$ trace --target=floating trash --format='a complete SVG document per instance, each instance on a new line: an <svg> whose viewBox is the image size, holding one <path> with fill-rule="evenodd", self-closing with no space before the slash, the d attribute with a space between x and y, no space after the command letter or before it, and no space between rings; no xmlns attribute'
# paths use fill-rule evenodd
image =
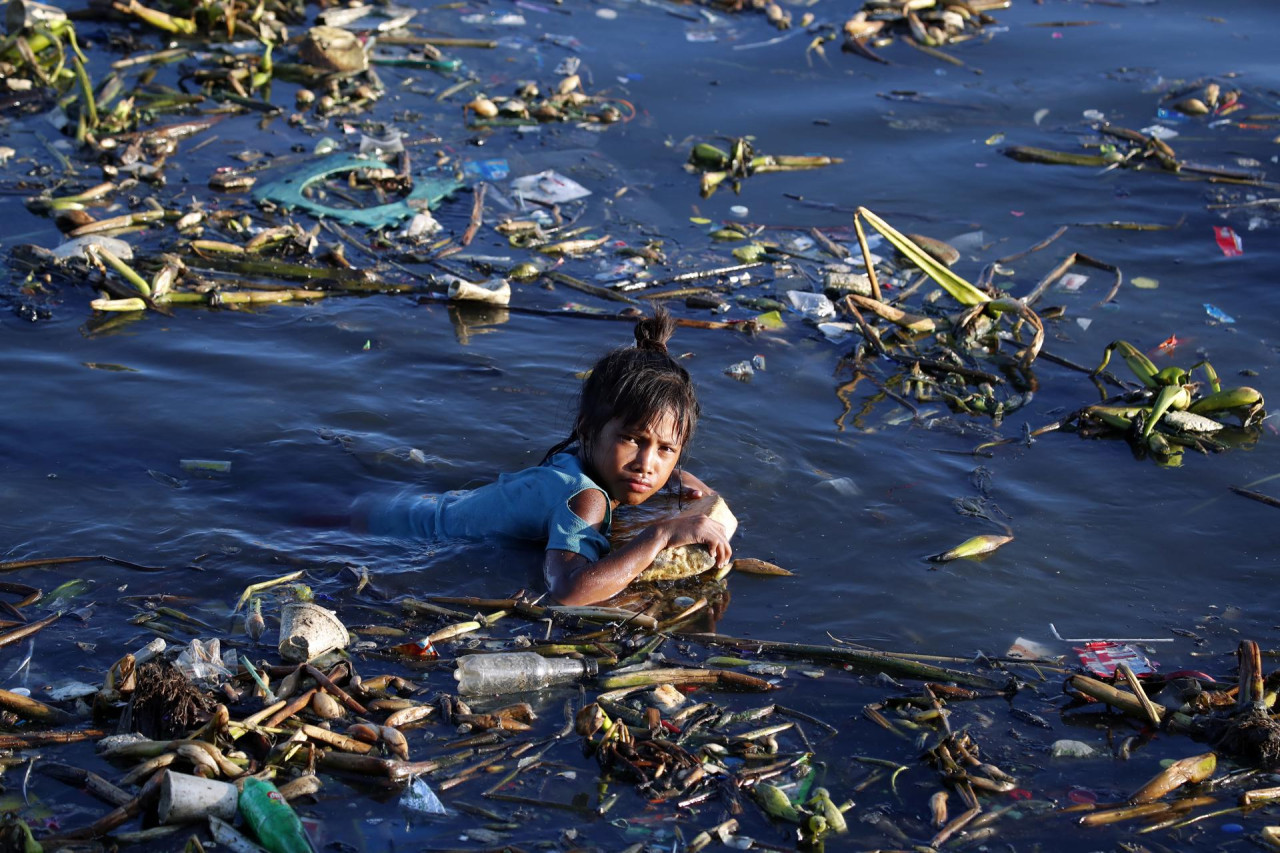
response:
<svg viewBox="0 0 1280 853"><path fill-rule="evenodd" d="M1215 226L1213 230L1216 242L1225 257L1236 257L1243 254L1242 240L1230 226Z"/></svg>
<svg viewBox="0 0 1280 853"><path fill-rule="evenodd" d="M1225 324L1232 324L1236 322L1234 318L1215 306L1209 303L1204 303L1203 306L1207 315L1215 321Z"/></svg>

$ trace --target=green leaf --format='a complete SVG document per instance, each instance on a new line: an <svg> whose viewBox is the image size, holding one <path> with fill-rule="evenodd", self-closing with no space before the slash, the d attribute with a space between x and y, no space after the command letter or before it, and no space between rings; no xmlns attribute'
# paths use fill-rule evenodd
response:
<svg viewBox="0 0 1280 853"><path fill-rule="evenodd" d="M50 609L54 606L70 600L85 592L91 588L91 581L81 578L67 581L56 588L41 600L42 606Z"/></svg>
<svg viewBox="0 0 1280 853"><path fill-rule="evenodd" d="M983 304L991 300L989 296L932 257L913 242L865 207L859 207L855 215L861 215L867 222L887 239L896 249L909 259L955 299L963 305L973 306Z"/></svg>
<svg viewBox="0 0 1280 853"><path fill-rule="evenodd" d="M948 562L956 559L977 557L993 552L1002 546L1012 541L1014 537L1010 535L988 534L973 537L948 551L928 557L927 559L932 562Z"/></svg>

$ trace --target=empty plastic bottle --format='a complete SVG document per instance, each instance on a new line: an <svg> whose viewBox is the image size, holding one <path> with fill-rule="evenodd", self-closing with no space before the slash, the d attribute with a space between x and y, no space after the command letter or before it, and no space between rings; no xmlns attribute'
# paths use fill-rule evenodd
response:
<svg viewBox="0 0 1280 853"><path fill-rule="evenodd" d="M239 797L239 809L261 844L272 853L313 853L313 849L298 816L273 783L251 777L246 779Z"/></svg>
<svg viewBox="0 0 1280 853"><path fill-rule="evenodd" d="M516 652L514 653L478 654L468 655L458 660L454 674L459 683L459 692L465 694L497 694L540 689L550 685L575 681L585 676L593 676L597 673L596 661L571 658L548 658L533 652Z"/></svg>

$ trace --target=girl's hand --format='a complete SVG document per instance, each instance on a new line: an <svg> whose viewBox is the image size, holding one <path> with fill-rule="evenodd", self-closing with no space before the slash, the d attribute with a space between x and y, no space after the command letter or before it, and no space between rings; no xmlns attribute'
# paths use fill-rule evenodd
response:
<svg viewBox="0 0 1280 853"><path fill-rule="evenodd" d="M699 544L706 546L718 567L726 565L732 559L732 548L725 530L722 524L704 515L679 516L661 524L667 539L665 547L674 547L682 545Z"/></svg>
<svg viewBox="0 0 1280 853"><path fill-rule="evenodd" d="M682 469L680 473L680 497L684 500L696 500L716 492L694 475Z"/></svg>

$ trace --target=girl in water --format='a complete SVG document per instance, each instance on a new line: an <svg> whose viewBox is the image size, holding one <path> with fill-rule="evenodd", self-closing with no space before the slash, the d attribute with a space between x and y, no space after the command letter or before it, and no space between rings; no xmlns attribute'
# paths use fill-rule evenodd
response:
<svg viewBox="0 0 1280 853"><path fill-rule="evenodd" d="M668 352L666 344L675 328L674 320L662 310L636 323L635 346L616 349L596 362L582 388L577 416L569 436L550 450L540 466L500 477L497 482L472 490L361 501L356 513L369 533L417 538L508 538L546 541L543 573L551 596L566 605L598 603L620 592L668 546L705 544L719 566L729 562L732 552L724 526L702 514L680 515L652 524L624 546L612 552L608 538L613 512L619 505L638 506L660 491L675 472L679 494L692 500L713 493L703 482L677 466L695 430L700 410L689 374Z"/></svg>

